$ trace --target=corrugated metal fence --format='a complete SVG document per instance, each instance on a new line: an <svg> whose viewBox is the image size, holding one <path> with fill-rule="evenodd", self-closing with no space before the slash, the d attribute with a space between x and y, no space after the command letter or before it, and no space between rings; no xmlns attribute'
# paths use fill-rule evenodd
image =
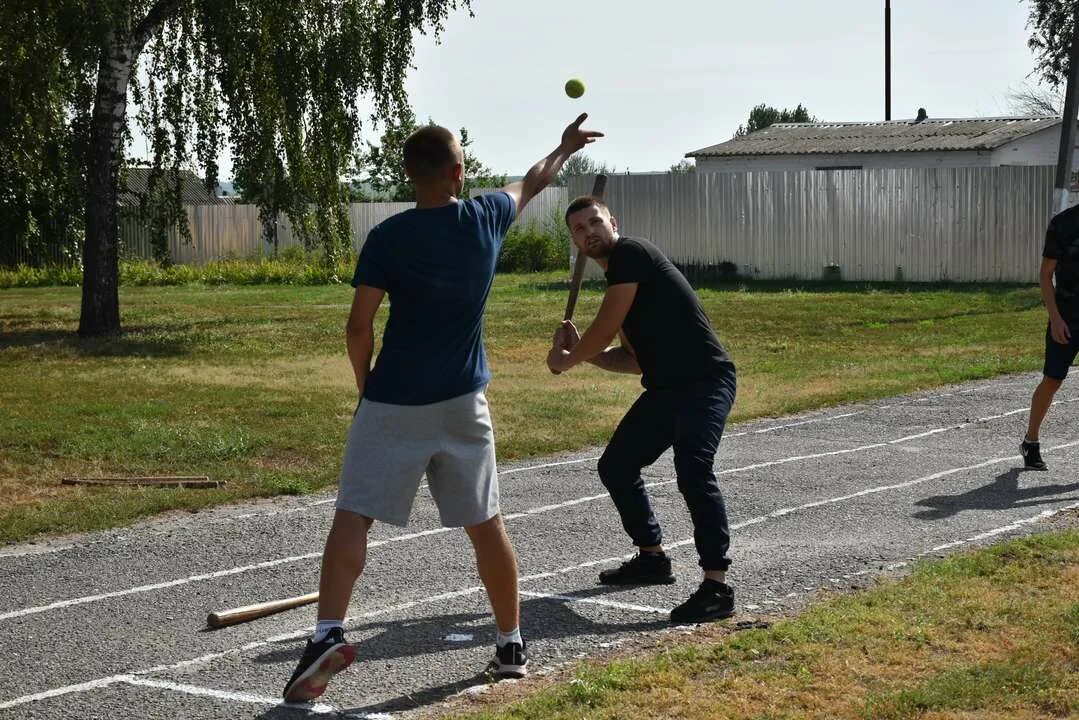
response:
<svg viewBox="0 0 1079 720"><path fill-rule="evenodd" d="M680 266L715 268L726 261L749 277L816 279L832 271L847 280L970 281L1036 282L1044 229L1051 214L1053 167L875 169L856 171L832 171L611 175L606 196L624 234L649 237ZM198 263L219 258L271 254L273 245L264 243L256 207L247 205L213 205L188 208L194 244L187 245L173 232L169 245L175 263ZM590 191L592 177L571 178L570 188L549 188L532 201L518 222L557 223L568 198ZM413 205L409 203L362 203L348 208L354 248L359 249L371 226ZM121 227L122 248L128 256L151 257L148 236L135 220L125 220ZM284 216L277 226L277 248L299 244Z"/></svg>
<svg viewBox="0 0 1079 720"><path fill-rule="evenodd" d="M188 206L187 211L193 242L188 245L175 230L169 234L170 256L175 263L196 264L216 259L273 254L274 244L264 242L257 206L236 204ZM395 214L415 206L414 203L356 203L348 206L353 248L358 251L372 227ZM567 189L563 187L546 189L529 203L515 224L535 222L541 225L554 219L561 223L561 212L565 209ZM125 256L151 258L152 254L148 233L136 219L128 219L121 223L121 239ZM275 241L279 250L302 243L287 217L283 215L278 218Z"/></svg>
<svg viewBox="0 0 1079 720"><path fill-rule="evenodd" d="M607 200L623 234L649 237L679 266L715 267L724 262L734 263L741 274L753 277L815 279L837 271L844 280L971 281L1036 281L1042 241L1052 207L1053 167L1001 167L993 168L931 168L834 171L612 175L607 186ZM591 177L571 178L570 196L589 192Z"/></svg>

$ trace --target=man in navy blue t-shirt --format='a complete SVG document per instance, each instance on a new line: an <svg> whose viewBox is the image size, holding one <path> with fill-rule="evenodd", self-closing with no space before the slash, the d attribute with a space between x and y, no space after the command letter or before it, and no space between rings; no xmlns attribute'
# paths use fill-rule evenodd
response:
<svg viewBox="0 0 1079 720"><path fill-rule="evenodd" d="M347 327L347 347L361 400L353 420L345 450L334 519L322 560L317 627L283 693L287 702L307 701L322 695L330 678L353 662L356 651L344 640L343 623L353 588L365 565L368 528L376 520L405 526L421 479L425 475L444 527L464 527L475 549L477 566L493 608L498 632L491 672L499 677L523 677L528 661L520 631L516 557L500 516L493 430L484 390L490 378L483 342L483 315L503 237L523 207L553 180L566 159L602 134L580 128L587 116L582 114L564 130L559 146L531 168L521 181L471 200L459 200L464 178L462 146L450 131L435 125L419 129L406 140L403 150L405 171L416 187L417 205L373 227L362 248L352 283L356 289ZM374 345L373 320L385 297L390 306L380 353L371 368Z"/></svg>

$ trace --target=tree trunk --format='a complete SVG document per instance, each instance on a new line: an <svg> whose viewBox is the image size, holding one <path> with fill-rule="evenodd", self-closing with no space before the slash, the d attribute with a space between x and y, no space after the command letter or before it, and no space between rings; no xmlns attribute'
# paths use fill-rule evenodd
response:
<svg viewBox="0 0 1079 720"><path fill-rule="evenodd" d="M117 334L121 332L118 291L118 183L126 118L127 90L133 59L129 46L111 33L103 45L99 67L96 93L90 128L90 147L87 172L87 202L85 215L84 276L79 334L83 336L104 336Z"/></svg>

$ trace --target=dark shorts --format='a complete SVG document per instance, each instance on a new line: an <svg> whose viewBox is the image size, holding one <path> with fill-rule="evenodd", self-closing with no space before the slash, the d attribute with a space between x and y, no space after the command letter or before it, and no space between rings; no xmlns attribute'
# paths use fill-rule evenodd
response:
<svg viewBox="0 0 1079 720"><path fill-rule="evenodd" d="M1079 322L1068 321L1071 332L1071 338L1069 344L1060 344L1054 341L1048 324L1045 337L1045 359L1043 374L1047 377L1058 380L1064 380L1067 376L1070 368L1079 353Z"/></svg>

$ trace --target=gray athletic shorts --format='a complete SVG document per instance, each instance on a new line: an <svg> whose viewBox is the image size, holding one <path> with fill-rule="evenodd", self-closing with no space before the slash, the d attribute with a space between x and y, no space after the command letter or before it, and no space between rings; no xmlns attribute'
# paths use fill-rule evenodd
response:
<svg viewBox="0 0 1079 720"><path fill-rule="evenodd" d="M485 394L482 389L441 402L416 406L385 404L363 399L352 422L345 450L336 507L387 523L405 526L424 473L444 527L467 527L487 521L500 512L493 427Z"/></svg>

